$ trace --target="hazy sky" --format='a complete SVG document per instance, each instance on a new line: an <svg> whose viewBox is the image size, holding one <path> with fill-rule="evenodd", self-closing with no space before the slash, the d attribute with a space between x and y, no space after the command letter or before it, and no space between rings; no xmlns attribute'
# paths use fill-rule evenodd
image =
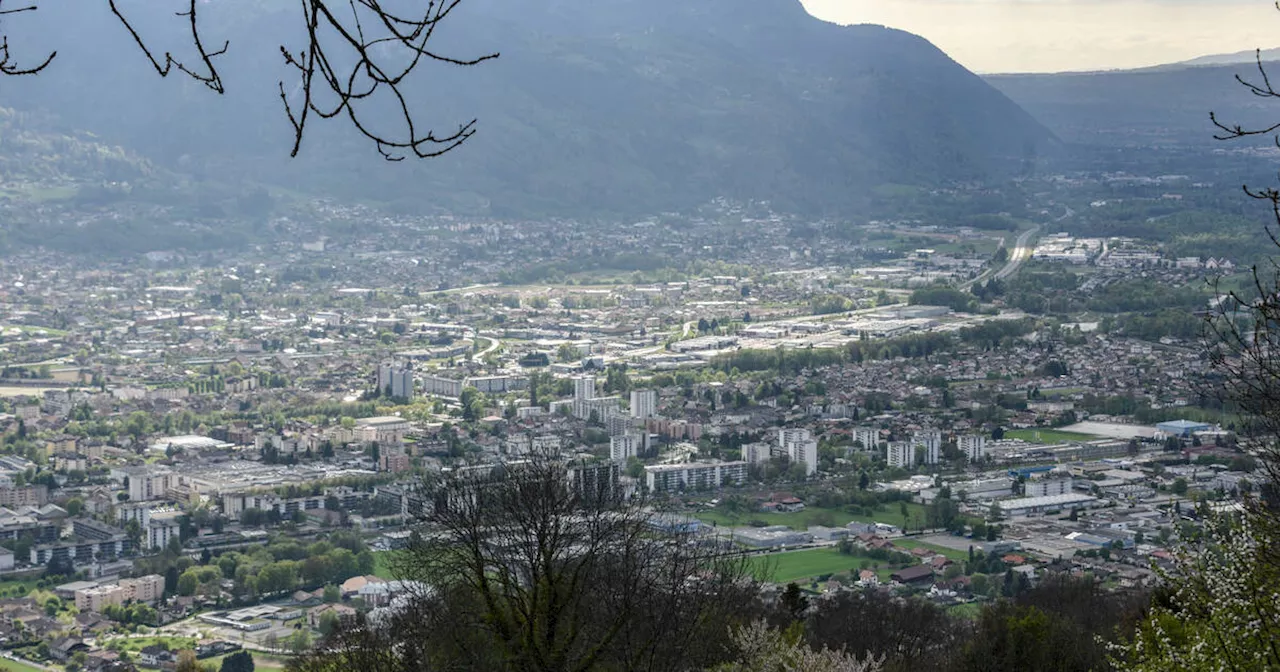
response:
<svg viewBox="0 0 1280 672"><path fill-rule="evenodd" d="M1183 60L1210 54L1235 52L1280 45L1280 12L1270 0L802 0L811 14L832 22L881 24L913 32L927 38L960 63L978 72L1032 72L1140 67Z"/></svg>

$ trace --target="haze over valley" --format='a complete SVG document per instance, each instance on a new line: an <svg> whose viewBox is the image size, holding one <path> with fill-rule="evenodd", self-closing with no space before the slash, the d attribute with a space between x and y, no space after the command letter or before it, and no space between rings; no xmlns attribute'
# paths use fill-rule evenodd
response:
<svg viewBox="0 0 1280 672"><path fill-rule="evenodd" d="M142 2L44 3L0 13L0 352L0 669L348 672L352 670L964 671L1273 669L1277 637L1276 478L1275 252L1278 94L1252 56L1280 18L1266 2L652 0L183 2L177 15Z"/></svg>

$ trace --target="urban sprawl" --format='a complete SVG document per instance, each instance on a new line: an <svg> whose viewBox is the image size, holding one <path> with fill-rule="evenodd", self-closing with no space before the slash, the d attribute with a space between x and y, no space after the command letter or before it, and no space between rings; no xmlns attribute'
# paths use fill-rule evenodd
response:
<svg viewBox="0 0 1280 672"><path fill-rule="evenodd" d="M770 590L793 582L813 594L867 589L909 593L956 609L1034 584L1053 573L1090 573L1109 588L1150 583L1174 544L1209 511L1231 510L1254 488L1256 459L1214 393L1196 326L1223 301L1204 278L1232 278L1248 260L1086 230L1118 204L1097 194L1134 176L1074 175L1043 179L1044 196L1007 227L939 227L924 219L878 220L849 228L772 213L765 204L713 203L697 215L669 215L608 226L393 215L323 202L271 222L282 240L233 253L158 251L127 262L94 262L39 251L13 255L0 269L0 636L8 656L92 671L124 660L145 667L172 667L182 649L206 660L246 649L268 661L306 651L344 616L393 608L413 582L398 580L389 561L417 530L417 513L433 504L419 486L428 477L551 455L573 475L646 500L655 530L675 528L732 545L770 569ZM1144 179L1154 204L1193 197L1204 186L1169 176ZM1145 291L1173 309L1152 310L1139 302ZM85 216L86 228L116 216L108 210Z"/></svg>

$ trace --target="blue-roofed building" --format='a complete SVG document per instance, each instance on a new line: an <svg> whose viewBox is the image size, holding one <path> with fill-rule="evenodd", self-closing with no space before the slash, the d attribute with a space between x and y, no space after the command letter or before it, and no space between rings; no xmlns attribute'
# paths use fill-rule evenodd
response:
<svg viewBox="0 0 1280 672"><path fill-rule="evenodd" d="M1184 420L1174 420L1176 421L1161 422L1156 425L1158 431L1166 436L1174 436L1182 438L1190 438L1194 433L1211 430L1213 426L1209 424Z"/></svg>
<svg viewBox="0 0 1280 672"><path fill-rule="evenodd" d="M667 514L656 514L647 519L647 523L652 529L671 534L686 534L699 532L702 522L692 517Z"/></svg>
<svg viewBox="0 0 1280 672"><path fill-rule="evenodd" d="M1052 472L1056 465L1039 465L1034 466L1009 469L1008 473L1010 477L1016 478L1020 476L1024 478L1029 478L1032 474Z"/></svg>

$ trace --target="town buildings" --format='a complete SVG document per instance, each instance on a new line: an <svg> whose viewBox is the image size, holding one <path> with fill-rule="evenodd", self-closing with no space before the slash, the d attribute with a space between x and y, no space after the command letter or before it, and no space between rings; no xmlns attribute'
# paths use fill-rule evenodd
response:
<svg viewBox="0 0 1280 672"><path fill-rule="evenodd" d="M747 463L741 460L725 462L714 461L645 466L645 487L651 491L692 490L709 490L718 488L722 485L740 483L746 478Z"/></svg>

